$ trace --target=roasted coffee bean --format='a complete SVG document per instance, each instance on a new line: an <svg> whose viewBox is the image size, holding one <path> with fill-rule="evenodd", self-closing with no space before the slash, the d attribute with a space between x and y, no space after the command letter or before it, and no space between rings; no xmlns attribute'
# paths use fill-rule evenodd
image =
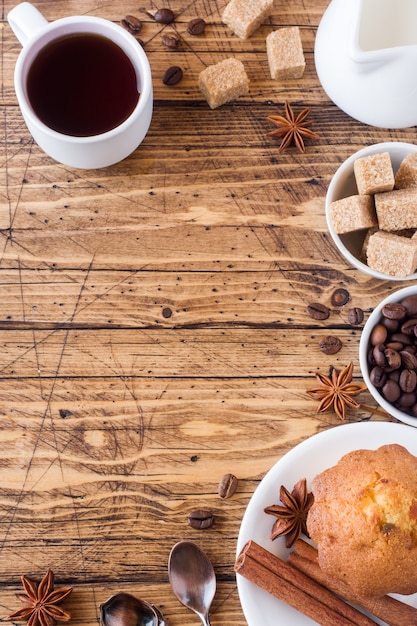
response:
<svg viewBox="0 0 417 626"><path fill-rule="evenodd" d="M396 320L403 320L407 313L407 311L405 307L399 303L387 303L382 309L382 315L386 318Z"/></svg>
<svg viewBox="0 0 417 626"><path fill-rule="evenodd" d="M411 392L409 393L402 393L396 403L396 406L401 409L407 409L414 405L416 402L417 397L415 393Z"/></svg>
<svg viewBox="0 0 417 626"><path fill-rule="evenodd" d="M180 67L176 66L170 66L165 72L163 76L162 81L165 85L172 86L178 84L182 80L183 76L183 71Z"/></svg>
<svg viewBox="0 0 417 626"><path fill-rule="evenodd" d="M417 375L414 370L404 369L401 373L399 379L399 385L402 391L408 393L414 391L417 385Z"/></svg>
<svg viewBox="0 0 417 626"><path fill-rule="evenodd" d="M191 512L188 516L188 523L192 528L197 529L206 529L211 527L214 523L214 518L213 514L209 511L205 510L196 510Z"/></svg>
<svg viewBox="0 0 417 626"><path fill-rule="evenodd" d="M348 310L348 320L350 324L355 325L361 325L364 319L364 313L362 309L357 307L355 307Z"/></svg>
<svg viewBox="0 0 417 626"><path fill-rule="evenodd" d="M385 354L385 345L383 344L379 344L373 348L373 356L375 363L381 367L386 368L387 366L387 360Z"/></svg>
<svg viewBox="0 0 417 626"><path fill-rule="evenodd" d="M181 42L181 40L179 36L174 32L167 32L162 34L162 41L165 46L171 49L176 49L180 46Z"/></svg>
<svg viewBox="0 0 417 626"><path fill-rule="evenodd" d="M388 333L387 328L380 324L377 324L372 331L370 338L370 342L372 346L375 346L384 343L387 337Z"/></svg>
<svg viewBox="0 0 417 626"><path fill-rule="evenodd" d="M221 498L225 499L229 498L236 492L238 485L238 480L236 476L230 473L226 473L220 480L218 487L218 494Z"/></svg>
<svg viewBox="0 0 417 626"><path fill-rule="evenodd" d="M404 345L412 345L413 341L413 340L412 336L406 335L402 333L393 333L390 337L391 341L401 342Z"/></svg>
<svg viewBox="0 0 417 626"><path fill-rule="evenodd" d="M417 358L415 354L411 353L407 350L406 349L401 351L400 350L400 355L403 367L407 369L417 369Z"/></svg>
<svg viewBox="0 0 417 626"><path fill-rule="evenodd" d="M401 326L401 333L405 334L406 335L411 335L415 334L415 328L417 324L417 319L415 318L411 318L404 322Z"/></svg>
<svg viewBox="0 0 417 626"><path fill-rule="evenodd" d="M332 355L338 353L342 347L342 341L337 337L327 336L320 339L319 344L319 348L321 352L328 355Z"/></svg>
<svg viewBox="0 0 417 626"><path fill-rule="evenodd" d="M385 373L384 369L379 366L376 366L371 369L369 376L371 383L375 386L379 388L383 386L385 383L387 379L386 373Z"/></svg>
<svg viewBox="0 0 417 626"><path fill-rule="evenodd" d="M132 34L135 35L139 33L141 31L142 27L142 22L137 17L130 15L126 15L121 21L121 25Z"/></svg>
<svg viewBox="0 0 417 626"><path fill-rule="evenodd" d="M401 304L407 309L407 313L408 315L413 317L417 315L417 295L412 295L405 298L401 301Z"/></svg>
<svg viewBox="0 0 417 626"><path fill-rule="evenodd" d="M399 383L400 373L401 375L401 370L399 369L395 370L393 370L389 372L387 372L387 379L392 380L395 382Z"/></svg>
<svg viewBox="0 0 417 626"><path fill-rule="evenodd" d="M389 348L398 352L400 352L404 347L403 343L396 341L386 342L386 348Z"/></svg>
<svg viewBox="0 0 417 626"><path fill-rule="evenodd" d="M382 393L388 402L392 403L396 402L399 398L401 394L401 390L398 383L392 380L388 380L382 388Z"/></svg>
<svg viewBox="0 0 417 626"><path fill-rule="evenodd" d="M350 295L349 293L346 289L342 288L337 288L333 293L331 297L331 302L333 306L342 306L348 303L350 299Z"/></svg>
<svg viewBox="0 0 417 626"><path fill-rule="evenodd" d="M394 370L399 369L401 366L401 357L399 353L397 351L390 348L386 348L384 352L385 357L389 368L393 369Z"/></svg>
<svg viewBox="0 0 417 626"><path fill-rule="evenodd" d="M205 30L206 26L206 22L201 18L195 18L190 21L187 26L187 32L192 35L198 36L203 34Z"/></svg>
<svg viewBox="0 0 417 626"><path fill-rule="evenodd" d="M376 365L375 359L373 353L374 347L371 346L369 350L368 351L367 359L369 367L372 367Z"/></svg>
<svg viewBox="0 0 417 626"><path fill-rule="evenodd" d="M169 24L173 22L175 18L175 16L172 10L167 8L162 8L153 13L148 11L147 14L154 18L156 22L163 24Z"/></svg>
<svg viewBox="0 0 417 626"><path fill-rule="evenodd" d="M309 316L316 320L323 320L328 319L330 313L330 309L326 305L319 303L314 302L308 305L306 311Z"/></svg>
<svg viewBox="0 0 417 626"><path fill-rule="evenodd" d="M384 327L386 327L389 332L396 332L399 328L400 324L398 320L395 320L387 318L382 318L381 323Z"/></svg>

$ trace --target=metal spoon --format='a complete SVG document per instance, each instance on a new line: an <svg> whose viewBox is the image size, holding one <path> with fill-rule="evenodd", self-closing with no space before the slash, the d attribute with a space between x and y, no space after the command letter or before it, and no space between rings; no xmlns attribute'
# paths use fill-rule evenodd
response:
<svg viewBox="0 0 417 626"><path fill-rule="evenodd" d="M166 626L163 616L157 607L128 593L121 592L112 596L104 603L100 605L100 626Z"/></svg>
<svg viewBox="0 0 417 626"><path fill-rule="evenodd" d="M196 613L204 626L210 626L209 611L216 589L216 577L212 564L202 549L192 541L183 540L174 545L169 556L168 567L169 580L173 591L180 602L185 606Z"/></svg>

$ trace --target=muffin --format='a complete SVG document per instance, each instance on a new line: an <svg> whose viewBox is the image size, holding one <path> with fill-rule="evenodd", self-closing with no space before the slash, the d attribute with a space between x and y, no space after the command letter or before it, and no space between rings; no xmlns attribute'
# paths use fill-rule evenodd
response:
<svg viewBox="0 0 417 626"><path fill-rule="evenodd" d="M377 450L359 450L346 454L337 464L316 476L312 484L314 503L308 514L307 528L311 538L317 543L319 564L326 573L347 583L353 590L362 595L377 597L390 593L411 594L417 592L417 459L399 444L383 445Z"/></svg>

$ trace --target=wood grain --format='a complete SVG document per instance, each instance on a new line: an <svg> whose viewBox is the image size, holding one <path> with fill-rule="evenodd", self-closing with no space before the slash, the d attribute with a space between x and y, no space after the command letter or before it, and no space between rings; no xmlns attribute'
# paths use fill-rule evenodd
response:
<svg viewBox="0 0 417 626"><path fill-rule="evenodd" d="M239 40L220 20L226 0L167 0L177 17L172 27L183 38L179 51L164 48L160 37L167 27L158 24L145 12L157 6L152 0L105 3L101 0L39 0L35 3L49 21L80 12L118 22L128 13L143 19L141 35L151 65L154 87L154 116L144 144L120 164L99 170L79 170L53 162L33 141L18 109L12 77L20 46L6 21L14 1L1 1L0 278L0 621L18 607L19 576L24 573L40 579L51 566L59 584L72 584L75 590L67 603L74 625L99 625L99 604L118 590L128 591L160 606L170 626L192 626L198 619L179 604L168 586L167 561L172 544L184 537L195 540L204 548L215 566L218 583L212 614L212 626L243 626L246 622L239 601L233 569L238 531L249 499L267 471L291 448L314 434L341 424L333 413L320 414L305 390L315 384L315 373L354 362L354 379L361 380L357 353L361 328L348 325L349 306L362 307L366 317L384 296L407 283L378 281L349 267L330 240L325 217L325 194L333 173L344 159L367 144L391 140L415 142L415 129L390 130L368 127L348 117L329 100L318 82L314 64L314 39L327 0L275 0L273 15L248 41ZM196 86L200 70L228 56L235 56L244 62L251 82L249 95L212 112ZM270 80L264 39L273 28L299 24L307 65L303 79L282 83ZM304 155L292 148L280 155L277 141L265 135L271 128L266 116L282 112L287 99L297 112L308 105L319 140L308 143ZM187 514L194 508L212 509L217 521L211 530L197 531L187 526ZM238 492L224 501L217 494L218 479L229 471L239 477ZM343 349L333 357L321 354L317 342L326 335L337 335L343 340ZM173 63L184 68L184 80L174 88L163 85L162 74ZM305 313L310 302L322 302L331 308L329 320L316 322ZM208 21L205 35L197 38L186 33L187 22L198 15ZM349 290L350 302L343 307L331 306L331 295L338 286ZM385 420L365 410L349 411L347 421ZM365 405L376 406L367 391L361 398Z"/></svg>

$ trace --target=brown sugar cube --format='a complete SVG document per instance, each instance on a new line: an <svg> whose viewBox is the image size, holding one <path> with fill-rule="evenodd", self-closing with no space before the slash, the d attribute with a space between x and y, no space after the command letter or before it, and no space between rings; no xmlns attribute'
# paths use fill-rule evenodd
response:
<svg viewBox="0 0 417 626"><path fill-rule="evenodd" d="M371 155L359 158L354 163L354 173L359 194L373 194L394 189L394 175L389 152L379 154Z"/></svg>
<svg viewBox="0 0 417 626"><path fill-rule="evenodd" d="M299 27L289 27L281 28L272 32L267 36L266 41L267 56L269 65L271 78L279 80L290 80L302 78L305 68L305 61Z"/></svg>
<svg viewBox="0 0 417 626"><path fill-rule="evenodd" d="M376 210L379 226L382 230L389 231L396 231L417 228L417 187L395 190L377 194L374 196Z"/></svg>
<svg viewBox="0 0 417 626"><path fill-rule="evenodd" d="M399 168L395 176L395 189L401 189L409 187L417 186L417 152L412 152L406 156L401 163Z"/></svg>
<svg viewBox="0 0 417 626"><path fill-rule="evenodd" d="M367 250L370 237L376 232L380 229L376 226L369 229L366 233L362 246L360 256L359 258L366 264L367 262Z"/></svg>
<svg viewBox="0 0 417 626"><path fill-rule="evenodd" d="M199 76L199 87L209 105L212 109L216 108L239 97L248 93L249 89L249 80L244 67L241 62L233 58L228 58L214 65L209 66L202 71Z"/></svg>
<svg viewBox="0 0 417 626"><path fill-rule="evenodd" d="M329 208L330 220L337 234L341 234L350 232L374 227L378 225L375 212L373 197L369 195L355 195L332 202Z"/></svg>
<svg viewBox="0 0 417 626"><path fill-rule="evenodd" d="M227 5L222 16L222 22L231 28L231 29L239 38L246 39L251 35L271 13L273 8L273 0L231 0Z"/></svg>
<svg viewBox="0 0 417 626"><path fill-rule="evenodd" d="M382 273L401 278L407 277L415 272L417 267L417 247L415 241L392 233L385 232L380 230L374 234L369 238L367 250L367 263L369 267Z"/></svg>

